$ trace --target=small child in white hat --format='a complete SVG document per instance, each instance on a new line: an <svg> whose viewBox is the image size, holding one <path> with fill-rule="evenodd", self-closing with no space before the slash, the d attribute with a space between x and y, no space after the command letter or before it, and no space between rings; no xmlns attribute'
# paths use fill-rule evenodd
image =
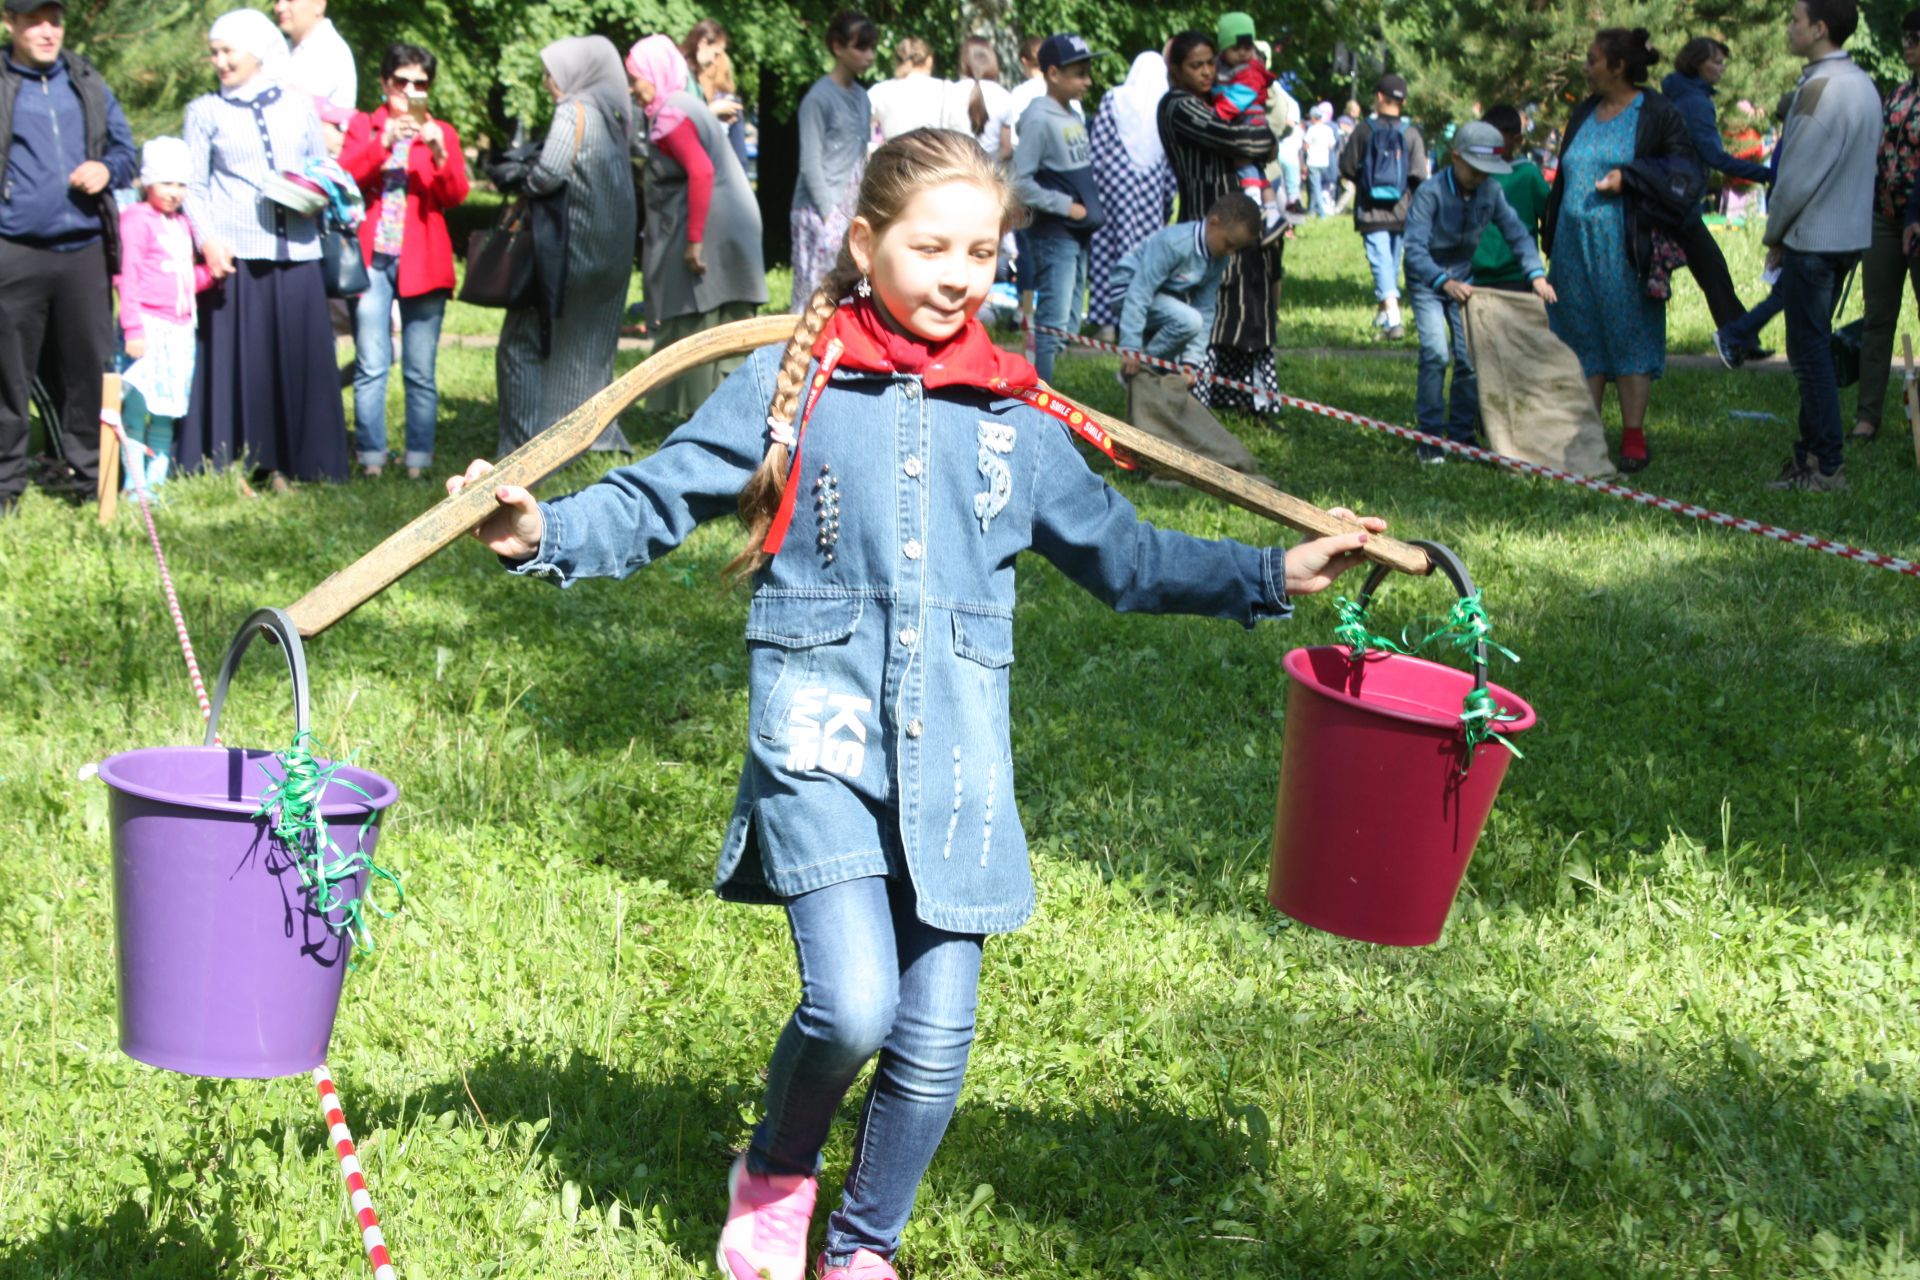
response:
<svg viewBox="0 0 1920 1280"><path fill-rule="evenodd" d="M121 270L118 281L123 352L122 421L129 444L124 451L127 489L157 487L166 478L176 421L187 412L195 365L196 294L213 284L207 267L196 261L197 235L182 207L190 171L190 151L179 137L157 137L144 144L140 177L145 199L121 212Z"/></svg>

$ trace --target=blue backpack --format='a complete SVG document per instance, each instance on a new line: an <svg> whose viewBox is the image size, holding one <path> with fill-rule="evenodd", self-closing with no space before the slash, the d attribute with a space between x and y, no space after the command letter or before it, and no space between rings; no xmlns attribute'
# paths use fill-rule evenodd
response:
<svg viewBox="0 0 1920 1280"><path fill-rule="evenodd" d="M1403 122L1396 120L1390 125L1384 120L1373 121L1361 176L1361 187L1366 191L1371 202L1377 205L1396 205L1405 195L1407 187L1407 153Z"/></svg>

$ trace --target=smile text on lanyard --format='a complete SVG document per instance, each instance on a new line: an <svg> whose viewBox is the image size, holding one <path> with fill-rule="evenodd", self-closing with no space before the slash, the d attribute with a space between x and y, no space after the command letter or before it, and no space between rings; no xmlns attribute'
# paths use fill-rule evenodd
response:
<svg viewBox="0 0 1920 1280"><path fill-rule="evenodd" d="M778 555L792 519L800 474L801 450L808 421L844 351L839 338L829 342L810 385L795 434L792 463L776 514L763 543L763 551L769 555ZM1004 379L995 377L987 385L988 390L1012 394L1034 407L1049 413L1123 469L1133 471L1135 464L1113 441L1110 435L1082 409L1049 389L1033 388L1013 392Z"/></svg>

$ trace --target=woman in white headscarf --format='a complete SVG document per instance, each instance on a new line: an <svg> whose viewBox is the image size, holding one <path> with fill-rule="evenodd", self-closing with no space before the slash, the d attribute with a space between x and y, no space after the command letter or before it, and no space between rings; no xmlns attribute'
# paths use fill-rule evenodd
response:
<svg viewBox="0 0 1920 1280"><path fill-rule="evenodd" d="M509 452L610 384L632 264L636 212L630 159L635 117L619 53L608 39L597 35L556 40L541 51L548 89L557 104L544 144L520 189L535 199L564 191L566 235L564 286L556 291L557 306L540 303L508 312L496 352L500 452ZM593 445L596 450L626 451L631 448L617 425L611 425Z"/></svg>
<svg viewBox="0 0 1920 1280"><path fill-rule="evenodd" d="M1112 266L1147 237L1168 224L1177 186L1157 129L1156 110L1169 85L1166 64L1160 52L1148 51L1135 57L1125 82L1104 94L1092 125L1090 144L1094 181L1106 209L1106 221L1091 239L1089 274L1090 298L1088 321L1110 330L1117 324L1119 297L1108 297L1108 281Z"/></svg>
<svg viewBox="0 0 1920 1280"><path fill-rule="evenodd" d="M245 461L282 490L288 478L345 480L348 452L323 276L319 266L319 222L300 190L276 177L328 157L318 118L304 94L282 90L280 75L289 57L286 42L270 18L257 10L239 9L218 18L209 31L209 48L220 89L188 104L183 131L191 159L185 206L216 284L201 301L194 389L175 447L182 470Z"/></svg>

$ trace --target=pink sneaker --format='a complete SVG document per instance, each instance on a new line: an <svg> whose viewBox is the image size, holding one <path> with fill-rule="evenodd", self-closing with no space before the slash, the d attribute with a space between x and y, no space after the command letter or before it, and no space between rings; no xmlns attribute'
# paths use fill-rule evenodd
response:
<svg viewBox="0 0 1920 1280"><path fill-rule="evenodd" d="M845 1267L829 1267L824 1252L818 1260L818 1280L899 1280L898 1274L887 1259L866 1249L860 1249Z"/></svg>
<svg viewBox="0 0 1920 1280"><path fill-rule="evenodd" d="M756 1175L747 1170L744 1155L734 1162L728 1178L730 1205L715 1257L722 1275L732 1280L805 1280L807 1236L818 1187L815 1177Z"/></svg>

